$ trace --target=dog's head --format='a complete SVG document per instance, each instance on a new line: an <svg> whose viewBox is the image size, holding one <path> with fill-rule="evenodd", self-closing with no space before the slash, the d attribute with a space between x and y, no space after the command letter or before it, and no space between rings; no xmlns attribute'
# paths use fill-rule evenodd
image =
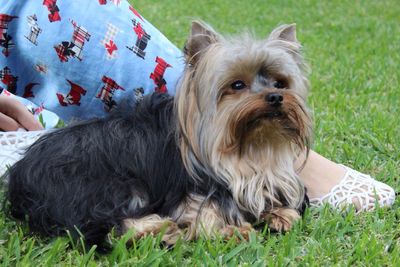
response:
<svg viewBox="0 0 400 267"><path fill-rule="evenodd" d="M222 37L207 25L193 21L191 33L184 50L187 64L176 98L176 106L182 143L181 147L186 166L195 173L199 170L216 171L216 161L236 155L236 159L244 158L247 163L239 162L236 164L247 164L250 160L256 162L268 159L280 151L285 151L286 155L291 153L293 158L307 147L311 137L311 120L305 101L308 89L306 68L300 53L300 44L296 38L296 25L283 25L277 28L264 40L256 40L248 34L229 38ZM236 166L225 166L228 170Z"/></svg>

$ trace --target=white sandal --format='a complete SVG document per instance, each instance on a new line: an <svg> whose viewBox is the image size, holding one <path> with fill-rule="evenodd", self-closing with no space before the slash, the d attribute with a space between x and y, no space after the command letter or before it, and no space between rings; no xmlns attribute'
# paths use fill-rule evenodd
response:
<svg viewBox="0 0 400 267"><path fill-rule="evenodd" d="M0 177L5 173L8 167L12 165L20 159L21 159L26 148L33 143L42 135L48 131L45 130L41 131L30 131L28 132L24 131L4 132L0 132Z"/></svg>
<svg viewBox="0 0 400 267"><path fill-rule="evenodd" d="M310 206L317 207L327 203L336 208L342 208L349 205L354 205L357 211L357 212L374 210L376 204L381 207L388 207L392 206L395 200L395 194L394 189L387 185L372 178L368 175L361 173L341 164L346 170L346 174L338 185L334 186L328 194L320 198L316 198L310 199Z"/></svg>

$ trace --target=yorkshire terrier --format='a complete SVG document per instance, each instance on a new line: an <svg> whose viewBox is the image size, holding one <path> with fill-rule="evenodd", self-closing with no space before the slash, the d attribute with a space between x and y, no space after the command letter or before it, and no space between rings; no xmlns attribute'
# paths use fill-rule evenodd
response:
<svg viewBox="0 0 400 267"><path fill-rule="evenodd" d="M207 236L221 235L228 238L238 232L245 236L253 229L251 223L266 222L273 231L288 231L303 211L307 199L304 186L300 180L294 163L299 155L307 150L311 137L311 118L305 102L308 89L307 71L300 50L301 46L296 37L295 25L283 25L277 28L265 40L256 40L247 34L234 38L223 37L203 23L193 22L190 36L184 48L186 66L175 97L157 93L146 96L129 111L116 111L106 118L90 120L57 130L44 135L27 150L25 156L9 170L8 198L12 216L29 222L31 230L50 236L59 235L68 230L76 234L81 232L88 244L102 244L113 227L121 234L133 228L135 238L164 231L163 241L172 246L180 236L190 241L203 234Z"/></svg>

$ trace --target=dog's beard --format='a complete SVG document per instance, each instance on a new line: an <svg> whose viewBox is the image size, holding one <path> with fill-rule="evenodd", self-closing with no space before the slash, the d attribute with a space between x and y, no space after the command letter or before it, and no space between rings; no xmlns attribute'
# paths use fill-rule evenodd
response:
<svg viewBox="0 0 400 267"><path fill-rule="evenodd" d="M269 106L265 101L266 93L251 95L242 99L229 99L220 103L218 115L216 117L216 125L225 125L221 127L214 127L216 136L220 136L215 141L214 160L212 161L220 177L228 178L225 182L230 185L231 189L239 204L248 209L254 214L260 214L264 209L268 209L274 206L287 205L291 207L297 207L301 204L304 194L303 187L300 183L295 172L294 162L299 153L307 149L311 134L311 123L309 114L301 98L288 90L282 93L284 100L282 106L278 108Z"/></svg>

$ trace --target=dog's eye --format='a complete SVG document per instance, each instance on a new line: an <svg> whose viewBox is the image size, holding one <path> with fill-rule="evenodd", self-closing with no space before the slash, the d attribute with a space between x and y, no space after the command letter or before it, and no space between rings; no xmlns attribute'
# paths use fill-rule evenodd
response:
<svg viewBox="0 0 400 267"><path fill-rule="evenodd" d="M285 83L282 81L278 81L280 80L276 81L273 83L274 88L282 89L286 87Z"/></svg>
<svg viewBox="0 0 400 267"><path fill-rule="evenodd" d="M239 80L237 81L236 81L231 84L231 88L234 90L241 90L245 88L246 88L246 84L243 81Z"/></svg>

